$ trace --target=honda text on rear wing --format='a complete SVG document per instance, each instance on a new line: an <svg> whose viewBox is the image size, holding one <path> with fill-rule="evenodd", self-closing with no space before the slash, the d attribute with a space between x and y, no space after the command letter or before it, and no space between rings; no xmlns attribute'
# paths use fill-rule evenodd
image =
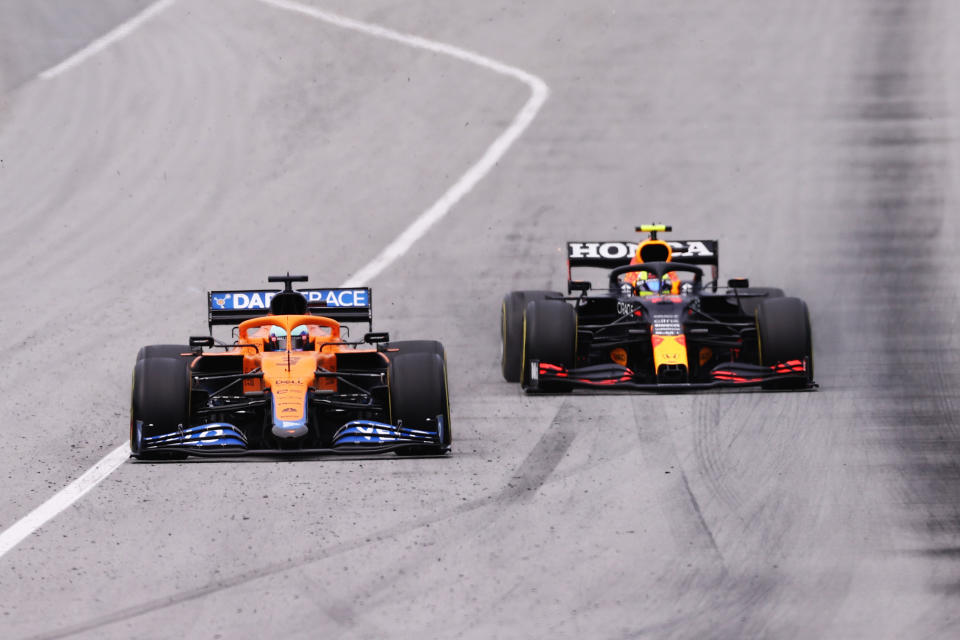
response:
<svg viewBox="0 0 960 640"><path fill-rule="evenodd" d="M567 243L568 290L574 290L569 285L573 282L572 271L574 267L590 267L610 269L630 264L642 242L630 241L572 241ZM696 265L711 265L712 285L718 281L719 247L719 240L670 240L663 243L670 245L672 252L671 262Z"/></svg>

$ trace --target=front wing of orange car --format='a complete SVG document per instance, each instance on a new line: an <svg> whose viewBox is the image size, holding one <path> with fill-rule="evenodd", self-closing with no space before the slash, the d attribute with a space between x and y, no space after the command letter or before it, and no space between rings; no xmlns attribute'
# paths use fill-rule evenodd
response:
<svg viewBox="0 0 960 640"><path fill-rule="evenodd" d="M145 452L172 452L204 457L218 456L294 454L298 455L363 454L383 453L425 446L447 448L443 445L445 426L442 415L436 417L436 431L407 428L369 420L354 420L345 424L336 431L329 447L292 449L253 449L249 447L247 438L241 430L229 423L214 423L182 428L174 432L151 437L141 437L139 450Z"/></svg>

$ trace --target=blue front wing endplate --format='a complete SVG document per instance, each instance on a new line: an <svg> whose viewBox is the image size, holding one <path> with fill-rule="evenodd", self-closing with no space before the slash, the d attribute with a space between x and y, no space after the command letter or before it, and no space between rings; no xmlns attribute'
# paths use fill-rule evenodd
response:
<svg viewBox="0 0 960 640"><path fill-rule="evenodd" d="M330 447L326 449L316 449L252 450L244 433L230 423L214 423L181 429L177 431L156 436L142 438L140 451L179 451L200 455L256 453L369 453L382 452L424 445L443 448L444 432L447 427L441 415L435 421L436 431L409 428L368 420L356 420L346 423L334 433Z"/></svg>

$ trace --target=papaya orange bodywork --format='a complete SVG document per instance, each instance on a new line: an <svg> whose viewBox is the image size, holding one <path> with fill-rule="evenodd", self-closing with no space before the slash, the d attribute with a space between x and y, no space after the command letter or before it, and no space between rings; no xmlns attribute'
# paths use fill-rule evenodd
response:
<svg viewBox="0 0 960 640"><path fill-rule="evenodd" d="M317 371L337 372L337 353L377 352L373 349L357 349L353 346L341 344L340 324L331 318L311 315L271 315L243 321L239 326L239 342L241 346L223 355L243 355L243 373L260 371L263 378L248 378L243 381L244 393L271 391L275 399L276 412L286 420L299 420L303 418L304 400L309 389L334 392L338 390L337 379L332 376L316 376ZM287 337L285 349L272 351L268 350L272 327L282 328ZM309 345L304 349L293 349L293 330L302 327L306 329ZM205 357L217 357L208 353Z"/></svg>

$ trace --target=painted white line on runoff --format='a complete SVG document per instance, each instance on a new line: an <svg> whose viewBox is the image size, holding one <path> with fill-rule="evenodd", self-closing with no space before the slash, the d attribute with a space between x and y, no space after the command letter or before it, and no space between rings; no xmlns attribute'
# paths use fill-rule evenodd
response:
<svg viewBox="0 0 960 640"><path fill-rule="evenodd" d="M130 19L89 44L58 64L40 73L39 78L46 80L53 78L80 64L87 59L129 35L143 24L174 4L177 0L158 0Z"/></svg>
<svg viewBox="0 0 960 640"><path fill-rule="evenodd" d="M0 557L2 557L31 534L81 498L120 466L129 458L129 441L125 441L76 479L41 505L0 533ZM130 19L89 44L58 64L40 73L38 77L44 80L52 79L75 67L97 53L128 36L146 22L174 4L177 0L158 0Z"/></svg>
<svg viewBox="0 0 960 640"><path fill-rule="evenodd" d="M287 10L301 13L343 28L360 32L416 48L444 54L519 80L530 88L531 96L509 126L491 145L480 159L473 165L428 209L415 219L411 225L367 264L345 281L340 287L363 286L401 256L483 179L532 122L549 95L549 89L543 80L520 69L460 48L358 21L285 0L258 0L263 3ZM130 457L128 440L99 461L90 469L44 503L0 534L0 558L47 522L72 505L123 464ZM44 78L52 77L78 64L91 55L129 34L132 30L177 0L161 0L134 18L55 67L40 75Z"/></svg>
<svg viewBox="0 0 960 640"><path fill-rule="evenodd" d="M415 48L446 55L521 81L530 88L531 96L506 130L497 137L481 158L462 175L432 206L417 217L411 225L367 264L349 278L344 286L360 286L366 284L396 260L402 256L482 180L530 125L549 96L549 89L543 80L523 70L455 46L392 30L378 25L362 22L288 0L258 0L265 4L306 15L333 25Z"/></svg>
<svg viewBox="0 0 960 640"><path fill-rule="evenodd" d="M129 441L125 443L108 454L83 474L26 516L0 534L0 558L32 533L82 497L122 464L129 456Z"/></svg>

